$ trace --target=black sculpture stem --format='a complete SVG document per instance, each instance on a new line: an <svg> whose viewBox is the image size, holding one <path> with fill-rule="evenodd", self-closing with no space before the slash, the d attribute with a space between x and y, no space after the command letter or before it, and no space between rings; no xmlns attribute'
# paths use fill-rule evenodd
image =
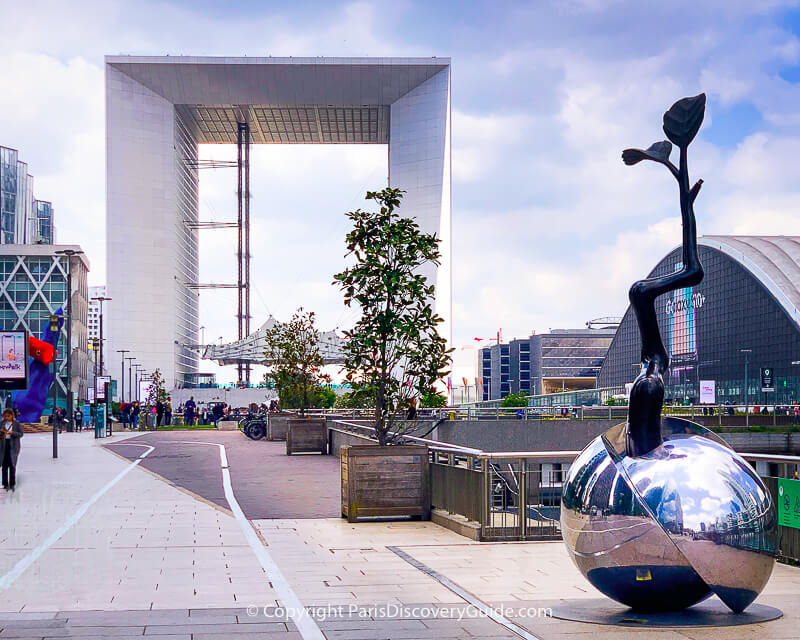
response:
<svg viewBox="0 0 800 640"><path fill-rule="evenodd" d="M703 280L703 269L699 259L697 244L696 223L693 204L703 181L698 181L694 188L689 187L687 151L694 133L678 147L681 153L677 170L668 159L669 150L663 158L647 155L653 148L644 153L645 157L639 159L654 159L668 167L679 184L681 215L682 219L683 261L681 270L667 275L638 281L633 284L629 292L629 299L637 319L642 343L641 361L642 371L633 384L630 394L626 449L629 456L641 456L661 445L661 414L664 397L664 378L669 368L669 358L660 334L655 308L655 301L658 296L680 288L695 286ZM665 115L665 131L672 137L667 129L667 118ZM702 96L702 108L705 103L705 96ZM702 114L696 128L702 123Z"/></svg>

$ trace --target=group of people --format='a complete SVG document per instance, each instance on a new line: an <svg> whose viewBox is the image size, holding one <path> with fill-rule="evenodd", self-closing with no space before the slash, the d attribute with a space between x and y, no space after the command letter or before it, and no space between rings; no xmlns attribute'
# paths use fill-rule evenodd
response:
<svg viewBox="0 0 800 640"><path fill-rule="evenodd" d="M129 403L122 403L120 410L120 418L124 428L138 429L140 417L144 409L138 401L134 401ZM171 402L168 398L166 401L157 401L155 405L149 409L155 417L156 427L161 426L168 426L172 424L172 407Z"/></svg>

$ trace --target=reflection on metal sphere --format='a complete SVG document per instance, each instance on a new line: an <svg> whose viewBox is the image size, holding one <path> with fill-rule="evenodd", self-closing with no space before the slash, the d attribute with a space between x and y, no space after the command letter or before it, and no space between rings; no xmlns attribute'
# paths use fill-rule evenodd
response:
<svg viewBox="0 0 800 640"><path fill-rule="evenodd" d="M714 433L685 419L667 418L662 420L663 443L645 456L632 457L625 454L625 424L617 425L591 442L572 464L563 488L561 522L564 541L577 567L601 593L638 610L678 610L692 605L715 593L733 612L741 612L757 597L771 575L779 544L777 520L773 500L755 470Z"/></svg>

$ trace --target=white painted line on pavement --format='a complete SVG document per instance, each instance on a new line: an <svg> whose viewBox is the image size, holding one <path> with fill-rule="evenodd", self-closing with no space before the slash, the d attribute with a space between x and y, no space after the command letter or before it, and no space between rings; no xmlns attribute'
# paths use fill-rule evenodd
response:
<svg viewBox="0 0 800 640"><path fill-rule="evenodd" d="M260 562L281 602L294 623L304 640L325 640L325 637L314 620L305 610L301 602L278 567L275 563L259 538L252 523L247 519L233 493L226 451L224 444L205 442L193 441L182 444L201 444L219 447L225 496L231 510L251 548Z"/></svg>
<svg viewBox="0 0 800 640"><path fill-rule="evenodd" d="M136 460L130 464L82 505L57 529L53 532L38 546L16 563L12 569L0 578L0 590L8 589L14 581L48 549L72 528L77 522L88 510L94 504L110 489L142 461L147 455L153 451L154 447L147 445L135 445L131 443L127 446L143 446L149 449ZM128 443L117 443L120 445Z"/></svg>

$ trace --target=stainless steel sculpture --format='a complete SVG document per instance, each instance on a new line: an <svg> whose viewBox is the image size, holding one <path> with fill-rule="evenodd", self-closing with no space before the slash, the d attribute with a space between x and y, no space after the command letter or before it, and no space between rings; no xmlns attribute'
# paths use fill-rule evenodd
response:
<svg viewBox="0 0 800 640"><path fill-rule="evenodd" d="M646 150L625 149L622 160L629 165L647 159L665 165L678 181L683 229L683 264L676 273L636 282L628 294L639 325L642 342L642 370L631 389L628 421L611 429L591 442L573 463L563 486L561 523L564 540L575 564L588 580L604 594L637 610L679 610L715 594L734 612L741 612L754 601L770 577L778 547L778 532L775 508L770 495L755 471L720 438L700 425L676 418L661 419L664 391L663 378L670 363L660 335L654 305L656 297L679 288L698 285L704 276L697 249L693 204L703 181L689 187L687 151L704 118L705 94L677 101L664 116L664 132L681 153L678 168L669 160L672 145L668 140L656 143Z"/></svg>

